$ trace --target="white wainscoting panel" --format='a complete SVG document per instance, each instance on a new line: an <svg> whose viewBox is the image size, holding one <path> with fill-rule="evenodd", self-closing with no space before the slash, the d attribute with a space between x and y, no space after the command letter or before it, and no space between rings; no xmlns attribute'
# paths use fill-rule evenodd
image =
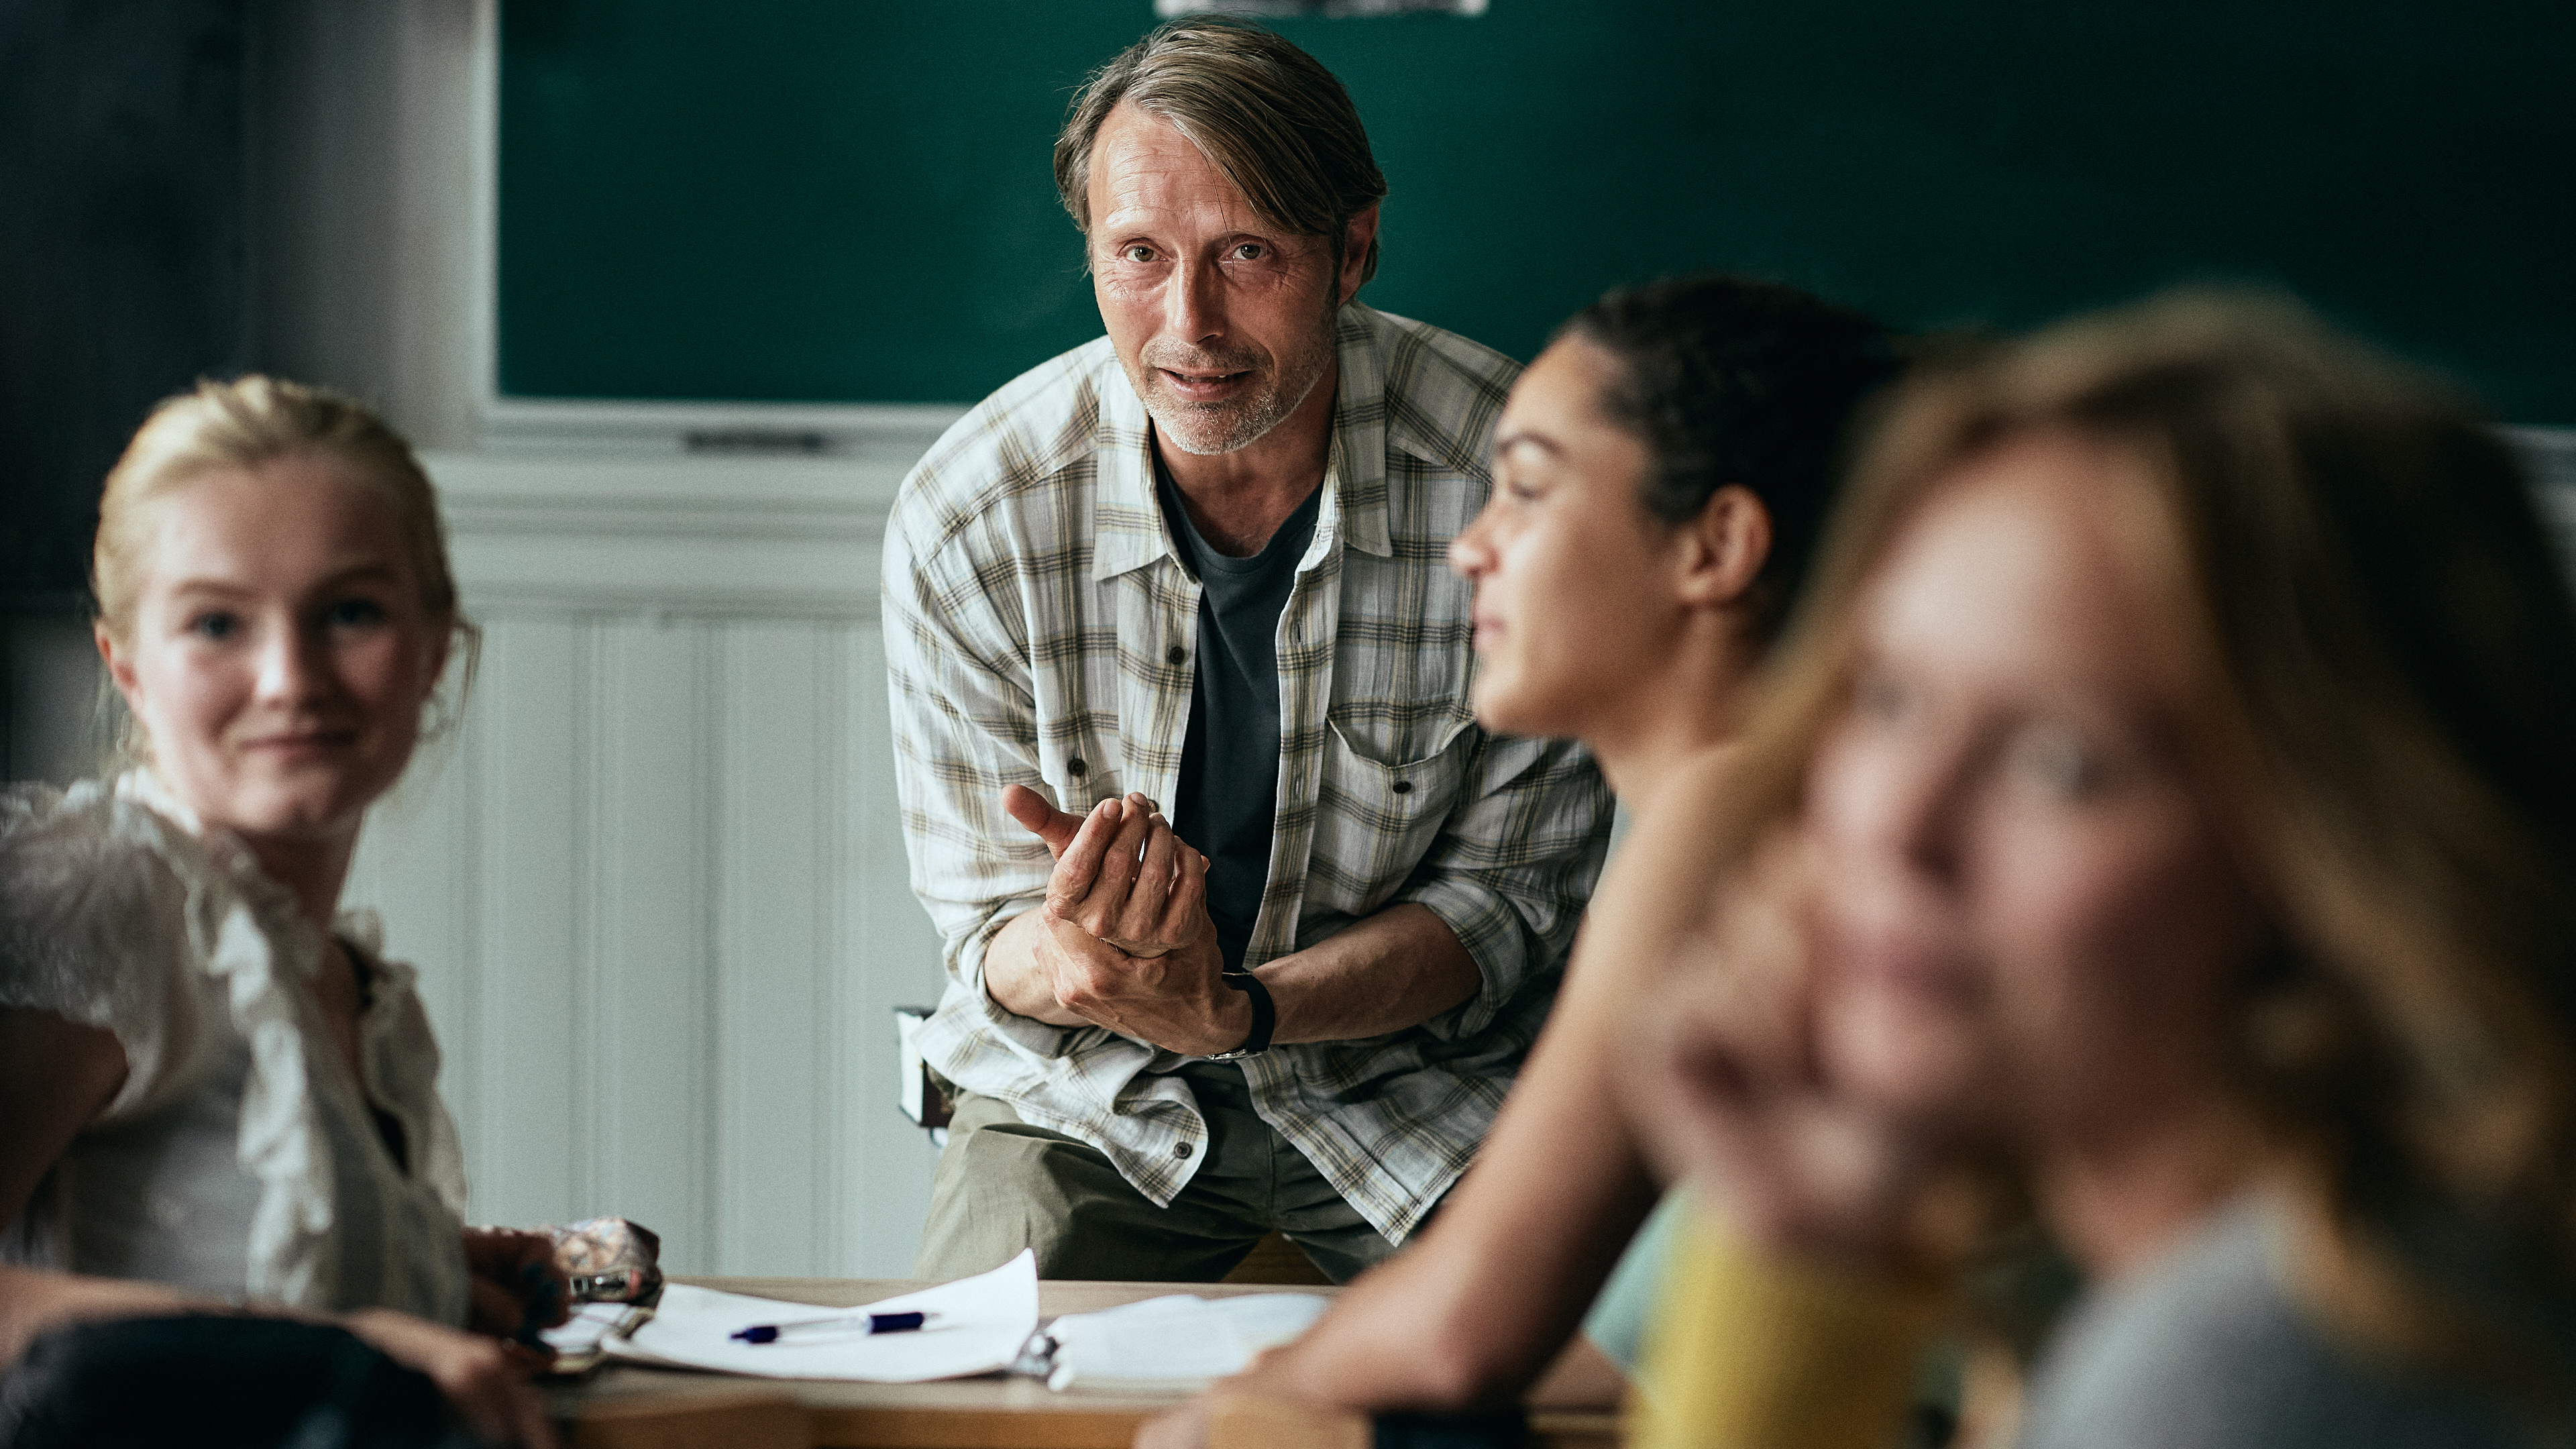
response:
<svg viewBox="0 0 2576 1449"><path fill-rule="evenodd" d="M878 547L900 460L716 461L445 454L427 458L447 506L462 596L485 633L477 677L458 722L371 821L346 899L383 912L391 953L415 963L447 1060L441 1082L464 1131L478 1220L526 1224L614 1211L656 1228L675 1271L903 1277L916 1249L935 1151L896 1111L893 1006L935 1001L941 985L936 935L909 891L894 788L877 604Z"/></svg>

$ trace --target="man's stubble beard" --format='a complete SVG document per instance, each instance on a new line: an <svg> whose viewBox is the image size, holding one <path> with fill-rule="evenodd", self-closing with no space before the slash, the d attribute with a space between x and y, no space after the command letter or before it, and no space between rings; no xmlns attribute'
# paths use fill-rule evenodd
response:
<svg viewBox="0 0 2576 1449"><path fill-rule="evenodd" d="M1199 456L1223 455L1251 446L1300 408L1329 369L1334 355L1338 305L1328 310L1305 348L1283 360L1270 388L1247 400L1210 404L1191 404L1166 396L1159 387L1158 363L1140 353L1139 366L1146 376L1132 379L1160 436L1184 452Z"/></svg>

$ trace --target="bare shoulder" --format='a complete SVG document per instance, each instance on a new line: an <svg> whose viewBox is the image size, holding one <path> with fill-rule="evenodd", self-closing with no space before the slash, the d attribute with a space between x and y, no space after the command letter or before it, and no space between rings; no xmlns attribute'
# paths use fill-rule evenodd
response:
<svg viewBox="0 0 2576 1449"><path fill-rule="evenodd" d="M1569 978L1569 988L1624 997L1638 984L1658 974L1684 940L1703 929L1710 919L1721 866L1713 849L1713 823L1727 803L1734 754L1721 747L1701 753L1644 792L1633 807L1629 832L1613 855L1592 898Z"/></svg>
<svg viewBox="0 0 2576 1449"><path fill-rule="evenodd" d="M1720 748L1702 752L1660 780L1632 806L1631 827L1606 872L1594 904L1616 906L1620 914L1655 920L1703 914L1702 900L1722 870L1714 849L1715 824L1729 804L1736 756L1731 749Z"/></svg>

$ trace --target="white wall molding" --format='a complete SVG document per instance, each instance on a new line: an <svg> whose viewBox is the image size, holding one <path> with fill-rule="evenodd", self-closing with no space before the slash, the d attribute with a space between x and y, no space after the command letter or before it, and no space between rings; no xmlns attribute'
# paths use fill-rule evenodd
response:
<svg viewBox="0 0 2576 1449"><path fill-rule="evenodd" d="M505 398L488 398L481 414L484 447L514 454L569 454L591 458L610 456L749 455L826 457L858 460L915 459L967 410L963 404L825 404Z"/></svg>
<svg viewBox="0 0 2576 1449"><path fill-rule="evenodd" d="M487 453L430 453L424 459L446 507L459 582L470 612L499 608L636 614L876 619L882 529L911 456L820 459L579 458Z"/></svg>

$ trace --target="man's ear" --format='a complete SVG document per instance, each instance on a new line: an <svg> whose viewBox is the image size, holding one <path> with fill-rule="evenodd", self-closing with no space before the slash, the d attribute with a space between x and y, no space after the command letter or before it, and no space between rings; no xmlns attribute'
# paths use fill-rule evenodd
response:
<svg viewBox="0 0 2576 1449"><path fill-rule="evenodd" d="M1380 218L1380 205L1374 202L1351 217L1345 228L1337 305L1347 304L1356 294L1365 278L1367 260L1376 241Z"/></svg>
<svg viewBox="0 0 2576 1449"><path fill-rule="evenodd" d="M1772 520L1765 504L1749 488L1730 484L1716 491L1693 519L1683 525L1680 594L1684 603L1695 607L1716 608L1739 603L1754 586L1768 558L1773 540Z"/></svg>

